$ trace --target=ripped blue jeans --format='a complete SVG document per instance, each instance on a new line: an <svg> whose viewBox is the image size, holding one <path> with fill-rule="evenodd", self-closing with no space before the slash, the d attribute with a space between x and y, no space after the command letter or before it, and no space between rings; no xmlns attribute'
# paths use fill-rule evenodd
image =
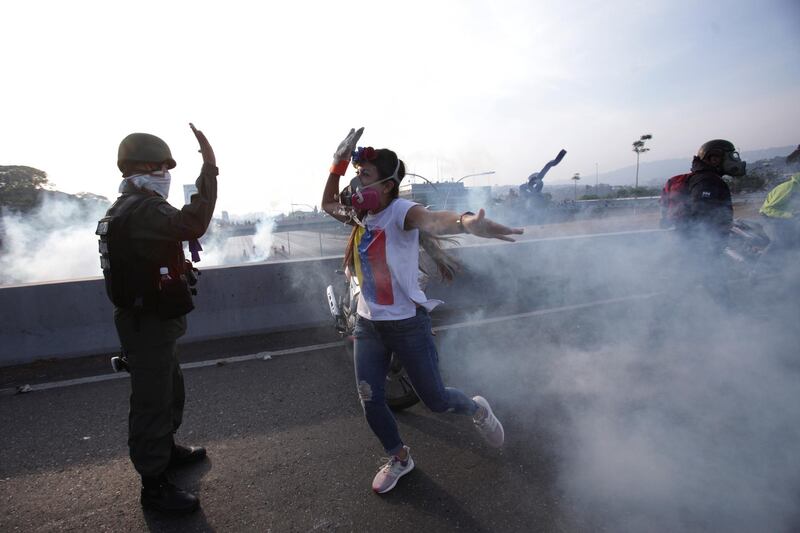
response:
<svg viewBox="0 0 800 533"><path fill-rule="evenodd" d="M395 419L385 400L385 383L391 360L391 353L395 353L403 365L417 394L427 407L434 412L451 412L472 416L478 408L476 403L459 390L444 386L438 366L438 353L433 340L430 315L424 308L418 306L416 316L404 320L372 321L358 315L354 333L354 367L359 395L368 424L380 441L387 453L391 455L399 453L403 446Z"/></svg>

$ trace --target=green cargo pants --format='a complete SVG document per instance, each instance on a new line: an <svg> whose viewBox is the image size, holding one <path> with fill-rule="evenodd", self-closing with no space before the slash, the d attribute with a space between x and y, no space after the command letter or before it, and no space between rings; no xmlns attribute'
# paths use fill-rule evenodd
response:
<svg viewBox="0 0 800 533"><path fill-rule="evenodd" d="M140 476L158 476L167 469L173 445L173 436L181 424L185 400L184 381L177 358L176 341L185 331L186 323L185 318L163 320L152 314L143 314L137 317L133 312L117 309L115 313L115 322L123 349L128 359L131 375L131 387L128 442L131 460Z"/></svg>

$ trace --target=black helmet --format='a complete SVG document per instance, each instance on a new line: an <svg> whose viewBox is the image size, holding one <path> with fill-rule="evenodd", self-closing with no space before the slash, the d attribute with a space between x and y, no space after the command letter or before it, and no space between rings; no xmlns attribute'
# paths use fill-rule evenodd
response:
<svg viewBox="0 0 800 533"><path fill-rule="evenodd" d="M697 158L706 161L709 156L717 156L721 157L721 161L715 168L722 174L726 174L735 177L744 176L746 173L746 162L742 161L734 145L730 141L719 139L715 139L705 143L698 149Z"/></svg>
<svg viewBox="0 0 800 533"><path fill-rule="evenodd" d="M696 156L700 159L704 159L710 155L721 155L726 152L735 152L736 150L735 146L729 141L720 139L716 139L704 143L699 149Z"/></svg>
<svg viewBox="0 0 800 533"><path fill-rule="evenodd" d="M169 146L159 137L145 133L132 133L123 139L119 146L118 153L118 166L120 170L124 172L123 163L127 161L133 162L166 163L169 170L176 166L176 162L172 157Z"/></svg>

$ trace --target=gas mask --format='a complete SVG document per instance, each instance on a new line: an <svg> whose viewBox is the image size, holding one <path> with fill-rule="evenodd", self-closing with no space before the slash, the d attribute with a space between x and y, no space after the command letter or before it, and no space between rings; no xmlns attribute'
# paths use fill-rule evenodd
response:
<svg viewBox="0 0 800 533"><path fill-rule="evenodd" d="M399 184L397 177L399 169L400 161L399 159L392 175L368 185L364 186L358 176L351 179L350 184L341 191L339 195L339 201L342 205L360 210L371 211L380 207L380 192L374 187L388 180L394 180Z"/></svg>
<svg viewBox="0 0 800 533"><path fill-rule="evenodd" d="M746 162L741 160L737 151L729 151L724 153L723 159L721 165L722 172L733 177L737 177L744 176L746 172Z"/></svg>

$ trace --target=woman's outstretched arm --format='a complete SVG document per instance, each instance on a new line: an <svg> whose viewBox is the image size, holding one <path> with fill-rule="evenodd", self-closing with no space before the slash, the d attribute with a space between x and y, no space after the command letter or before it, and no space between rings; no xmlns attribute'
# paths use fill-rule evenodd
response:
<svg viewBox="0 0 800 533"><path fill-rule="evenodd" d="M508 235L523 234L523 228L510 228L486 218L484 209L480 209L478 213L469 213L460 214L453 211L431 211L420 205L410 208L407 214L404 225L405 229L418 229L436 235L449 235L463 233L467 233L486 238L494 238L512 242L515 240Z"/></svg>

